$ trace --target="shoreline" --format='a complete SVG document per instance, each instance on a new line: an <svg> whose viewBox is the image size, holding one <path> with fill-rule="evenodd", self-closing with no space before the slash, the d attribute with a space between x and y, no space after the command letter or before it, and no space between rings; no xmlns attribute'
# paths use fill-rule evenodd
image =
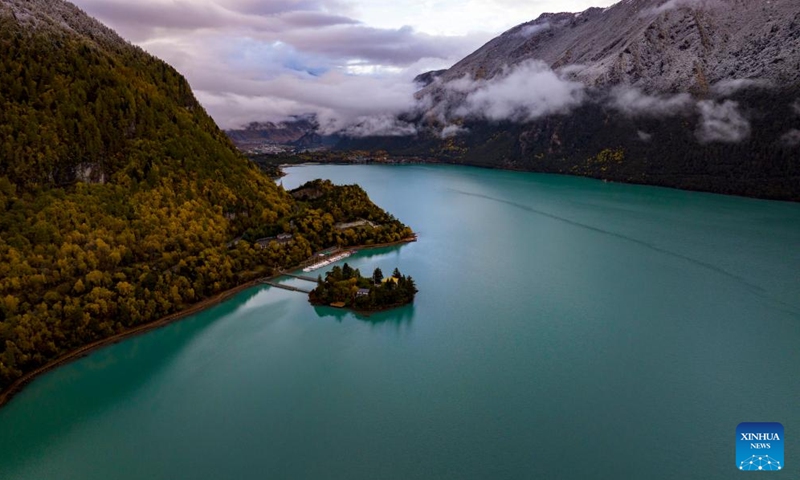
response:
<svg viewBox="0 0 800 480"><path fill-rule="evenodd" d="M413 305L414 301L412 301L405 303L399 304L395 304L378 309L374 310L361 310L350 307L334 307L330 305L324 304L317 304L310 302L308 303L315 307L323 307L332 308L338 310L349 312L365 317L369 317L374 314L381 313L401 308L409 305Z"/></svg>
<svg viewBox="0 0 800 480"><path fill-rule="evenodd" d="M436 165L471 168L529 174L543 175L582 179L614 184L624 186L632 186L665 189L681 192L740 198L755 201L781 202L795 205L800 203L800 198L791 197L747 194L741 192L735 193L691 186L678 186L652 180L652 177L640 178L605 178L598 175L563 172L532 170L510 166L463 163L453 160L439 160L435 159L416 162L373 162L363 163L341 162L308 162L291 164L280 164L279 168L284 168L321 165L358 166L363 165L400 166L411 165ZM704 177L700 173L687 176L695 178Z"/></svg>
<svg viewBox="0 0 800 480"><path fill-rule="evenodd" d="M130 338L158 329L215 306L248 289L262 285L260 281L273 279L284 276L284 272L291 272L303 268L302 265L282 270L277 274L249 281L194 304L182 310L131 329L91 343L69 352L54 360L24 375L15 381L4 391L0 395L0 409L6 405L29 384L38 377L57 368L84 357L102 348L119 343ZM413 236L396 242L382 244L347 247L357 252L365 250L396 246L417 241L417 233Z"/></svg>

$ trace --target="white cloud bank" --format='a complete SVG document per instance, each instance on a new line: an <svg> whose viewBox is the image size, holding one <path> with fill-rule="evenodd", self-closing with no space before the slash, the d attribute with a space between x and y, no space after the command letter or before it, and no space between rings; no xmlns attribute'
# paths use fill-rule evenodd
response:
<svg viewBox="0 0 800 480"><path fill-rule="evenodd" d="M223 128L236 128L255 119L264 119L268 114L276 121L298 113L314 113L320 125L320 133L327 134L343 131L354 136L414 134L415 130L410 126L395 119L401 114L413 110L417 105L413 97L416 87L411 79L398 76L383 78L368 76L355 76L334 72L330 72L317 77L298 79L296 75L286 74L279 77L237 86L235 90L244 91L245 95L224 93L218 94L214 90L198 89L197 94L203 104L213 111L217 112L216 119Z"/></svg>
<svg viewBox="0 0 800 480"><path fill-rule="evenodd" d="M450 124L443 128L441 135L440 133L441 138L445 139L460 135L469 133L469 129L463 127L459 125L454 124Z"/></svg>
<svg viewBox="0 0 800 480"><path fill-rule="evenodd" d="M338 133L349 137L390 136L409 136L417 134L417 128L415 124L403 121L392 115L389 114L365 116L354 118L344 128L340 128L329 125L327 130L323 127L323 133Z"/></svg>
<svg viewBox="0 0 800 480"><path fill-rule="evenodd" d="M762 79L731 79L718 82L711 89L712 93L719 96L730 96L742 90L759 88L762 89L770 88L774 85L770 81Z"/></svg>
<svg viewBox="0 0 800 480"><path fill-rule="evenodd" d="M668 1L657 7L652 8L644 12L644 15L659 15L666 12L683 8L710 8L721 5L718 0L668 0Z"/></svg>
<svg viewBox="0 0 800 480"><path fill-rule="evenodd" d="M620 112L630 116L653 117L660 117L677 115L685 112L691 108L694 102L691 96L687 93L672 95L649 95L636 88L630 87L617 87L612 90L610 98L610 105Z"/></svg>
<svg viewBox="0 0 800 480"><path fill-rule="evenodd" d="M543 23L535 24L524 26L516 35L523 37L528 38L532 37L540 33L547 31L551 29L551 25L548 21Z"/></svg>
<svg viewBox="0 0 800 480"><path fill-rule="evenodd" d="M739 104L734 101L727 100L721 103L706 100L698 102L698 108L701 118L701 122L696 133L698 139L703 143L719 142L724 143L735 143L743 141L751 135L751 127L749 122L739 111Z"/></svg>
<svg viewBox="0 0 800 480"><path fill-rule="evenodd" d="M421 99L428 104L418 106L416 110L427 112L427 119L434 119L433 125L439 125L439 134L443 139L463 133L462 120L505 121L527 123L552 114L568 113L586 102L599 102L628 117L657 119L678 116L699 118L695 134L700 143L737 143L745 140L751 136L751 126L735 101L698 100L688 93L672 94L648 94L634 87L620 86L612 89L603 100L590 93L584 84L566 78L563 74L569 67L557 73L540 61L529 61L506 70L494 78L474 80L466 77L441 85L436 102L429 97ZM769 84L756 80L744 80L720 83L719 93L734 92L743 88L766 88ZM639 130L636 135L643 142L651 142L653 134Z"/></svg>
<svg viewBox="0 0 800 480"><path fill-rule="evenodd" d="M495 121L509 120L519 122L531 121L549 114L566 112L582 103L584 96L584 87L582 83L564 79L541 61L529 61L510 69L505 73L489 80L479 80L460 84L457 88L467 93L463 102L455 111L456 116Z"/></svg>

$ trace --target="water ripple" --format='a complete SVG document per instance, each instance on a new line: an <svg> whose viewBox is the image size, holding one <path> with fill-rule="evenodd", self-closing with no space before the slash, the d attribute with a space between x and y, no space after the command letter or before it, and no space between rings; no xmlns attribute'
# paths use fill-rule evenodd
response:
<svg viewBox="0 0 800 480"><path fill-rule="evenodd" d="M677 258L701 267L737 281L752 291L758 296L769 301L777 303L787 308L782 310L795 316L800 316L793 306L770 296L764 288L739 275L732 273L714 264L663 248L643 240L626 235L579 222L544 211L533 208L527 205L500 198L493 197L486 195L449 188L452 192L463 195L480 198L508 205L551 219L574 226L630 242L665 255Z"/></svg>

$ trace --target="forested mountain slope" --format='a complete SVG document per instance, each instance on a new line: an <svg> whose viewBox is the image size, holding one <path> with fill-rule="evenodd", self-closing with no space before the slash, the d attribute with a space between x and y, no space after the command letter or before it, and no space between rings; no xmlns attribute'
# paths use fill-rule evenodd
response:
<svg viewBox="0 0 800 480"><path fill-rule="evenodd" d="M304 260L315 250L330 246L399 240L411 231L373 205L361 189L326 186L324 194L336 194L341 207L329 213L295 200L237 152L194 97L185 79L168 65L128 43L72 5L60 0L0 0L0 391L23 374L72 349L181 310L188 305L243 282ZM370 216L383 222L383 228L369 232L337 231L333 224L358 217ZM283 232L295 235L289 243L270 242L263 249L248 241L230 242L234 239L276 235Z"/></svg>

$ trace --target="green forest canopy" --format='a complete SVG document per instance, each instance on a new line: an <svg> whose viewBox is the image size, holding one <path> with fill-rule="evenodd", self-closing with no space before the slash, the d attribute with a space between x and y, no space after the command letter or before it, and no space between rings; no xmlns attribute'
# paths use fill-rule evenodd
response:
<svg viewBox="0 0 800 480"><path fill-rule="evenodd" d="M409 236L412 231L374 205L358 186L335 187L328 181L311 185L320 193L315 199L296 200L239 154L195 99L185 79L171 67L123 41L110 41L107 30L97 40L63 28L31 28L0 12L0 191L0 391L20 376L75 348L157 319L234 286L303 261L315 251L335 245L390 242ZM251 239L261 231L292 233L290 243L269 242L264 248L250 241L230 242L237 238ZM334 225L362 218L373 220L378 228L338 230Z"/></svg>

